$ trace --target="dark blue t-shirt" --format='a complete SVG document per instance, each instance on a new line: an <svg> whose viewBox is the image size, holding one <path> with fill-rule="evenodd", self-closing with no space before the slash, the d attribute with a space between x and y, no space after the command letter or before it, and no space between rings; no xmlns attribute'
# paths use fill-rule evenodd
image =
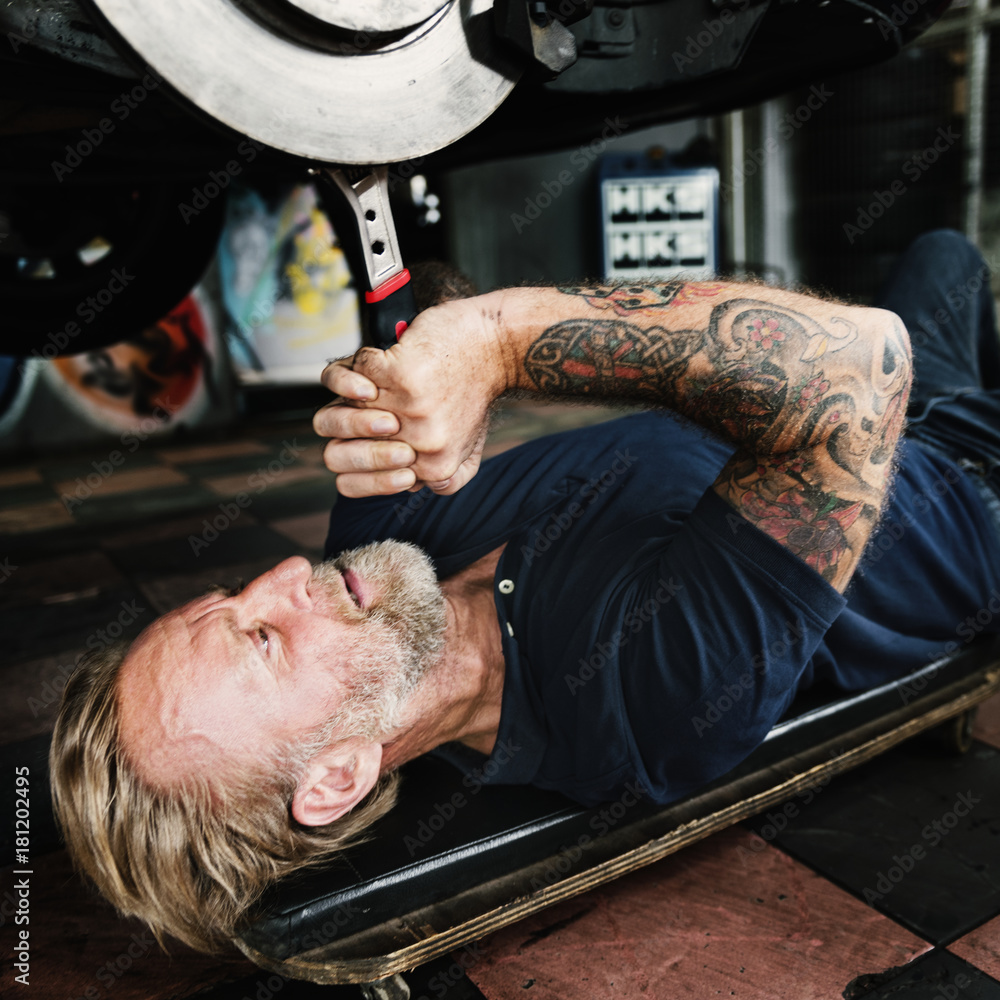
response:
<svg viewBox="0 0 1000 1000"><path fill-rule="evenodd" d="M326 554L389 537L415 542L429 553L443 579L506 542L493 583L506 664L498 749L479 777L495 783L532 783L592 804L613 798L637 781L656 802L671 802L727 772L758 745L800 689L823 678L849 691L874 686L957 649L979 629L1000 631L1000 617L981 623L999 579L1000 539L975 488L953 464L904 441L901 464L891 504L846 595L836 592L813 569L736 513L709 489L733 449L685 420L666 412L646 413L537 440L490 459L464 489L450 498L422 492L336 503Z"/></svg>

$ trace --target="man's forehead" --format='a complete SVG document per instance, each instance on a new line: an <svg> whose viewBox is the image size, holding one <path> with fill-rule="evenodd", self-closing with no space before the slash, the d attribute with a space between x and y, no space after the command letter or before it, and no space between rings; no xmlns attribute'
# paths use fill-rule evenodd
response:
<svg viewBox="0 0 1000 1000"><path fill-rule="evenodd" d="M202 597L161 617L141 633L127 655L119 674L118 693L123 744L137 765L152 780L172 781L183 772L183 762L193 763L193 758L211 759L213 754L229 752L240 743L242 720L225 711L231 693L225 682L234 674L239 681L237 653L224 638L225 628L197 631L198 618L212 603Z"/></svg>
<svg viewBox="0 0 1000 1000"><path fill-rule="evenodd" d="M210 604L212 594L204 594L162 615L145 628L134 641L127 653L120 672L120 677L125 678L136 673L148 675L157 671L165 662L177 659L190 644L187 625Z"/></svg>
<svg viewBox="0 0 1000 1000"><path fill-rule="evenodd" d="M180 665L176 658L177 646L170 639L170 614L153 622L136 639L122 663L116 685L120 719L120 733L124 749L147 778L167 777L163 769L177 734L168 721L171 710L168 704L169 690L164 688L162 678L176 673L174 667Z"/></svg>
<svg viewBox="0 0 1000 1000"><path fill-rule="evenodd" d="M172 622L178 615L180 609L176 609L158 618L145 628L134 641L125 658L120 673L120 684L126 683L138 675L147 675L155 670L162 662L165 657L170 658L176 650L176 643L171 640Z"/></svg>

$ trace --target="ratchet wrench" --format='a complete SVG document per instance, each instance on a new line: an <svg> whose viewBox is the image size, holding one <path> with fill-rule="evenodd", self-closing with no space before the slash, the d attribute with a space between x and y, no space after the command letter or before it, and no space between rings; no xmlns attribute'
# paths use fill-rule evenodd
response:
<svg viewBox="0 0 1000 1000"><path fill-rule="evenodd" d="M370 339L375 346L387 349L396 343L417 313L409 272L403 265L389 203L387 182L388 168L383 165L356 167L324 167L317 171L336 185L352 211L360 240L360 249L366 272L367 288L364 293L366 327Z"/></svg>

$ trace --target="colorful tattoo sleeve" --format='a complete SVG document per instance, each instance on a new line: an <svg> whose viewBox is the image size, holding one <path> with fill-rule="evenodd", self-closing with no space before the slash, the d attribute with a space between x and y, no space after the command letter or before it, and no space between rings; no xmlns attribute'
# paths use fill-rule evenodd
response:
<svg viewBox="0 0 1000 1000"><path fill-rule="evenodd" d="M673 408L736 445L735 452L713 487L742 516L795 553L840 590L844 588L876 521L890 476L895 445L902 431L911 368L907 334L896 317L795 296L797 308L745 295L747 288L717 284L697 285L669 282L658 285L567 287L559 291L584 299L590 311L612 315L568 319L549 327L530 346L522 362L526 374L541 393L639 401Z"/></svg>

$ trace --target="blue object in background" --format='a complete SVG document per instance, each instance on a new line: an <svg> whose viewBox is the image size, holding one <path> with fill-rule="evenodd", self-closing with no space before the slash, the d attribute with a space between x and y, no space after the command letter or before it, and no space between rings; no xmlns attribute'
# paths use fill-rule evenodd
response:
<svg viewBox="0 0 1000 1000"><path fill-rule="evenodd" d="M668 154L656 149L652 155L648 153L611 153L602 158L599 175L602 229L602 263L605 279L637 277L669 278L681 275L693 279L712 277L718 269L718 243L719 172L715 167L673 168Z"/></svg>

